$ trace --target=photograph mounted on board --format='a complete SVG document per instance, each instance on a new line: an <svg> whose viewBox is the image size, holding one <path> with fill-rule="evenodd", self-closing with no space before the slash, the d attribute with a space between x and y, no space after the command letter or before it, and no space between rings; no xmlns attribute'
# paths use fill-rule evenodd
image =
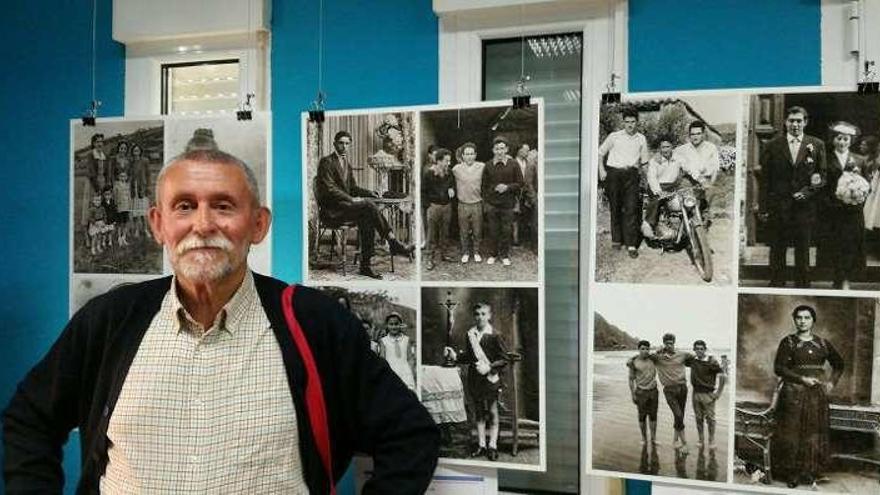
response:
<svg viewBox="0 0 880 495"><path fill-rule="evenodd" d="M543 385L541 356L542 338L539 292L537 288L520 288L422 287L421 316L422 348L421 399L441 429L441 462L511 469L544 470L544 415L541 389Z"/></svg>
<svg viewBox="0 0 880 495"><path fill-rule="evenodd" d="M654 286L628 286L607 284L597 287L593 295L594 312L592 365L591 428L592 469L605 472L634 473L659 477L721 482L727 481L729 417L730 413L729 364L734 336L735 304L726 294L695 287L670 288ZM712 308L713 318L707 319L701 308Z"/></svg>
<svg viewBox="0 0 880 495"><path fill-rule="evenodd" d="M826 297L793 295L740 294L738 305L738 320L734 481L743 484L835 493L873 494L878 492L877 454L880 450L880 328L880 300L873 298Z"/></svg>
<svg viewBox="0 0 880 495"><path fill-rule="evenodd" d="M69 312L71 316L93 298L117 288L142 282L149 280L156 277L150 276L107 274L73 274L71 278L71 294L69 308Z"/></svg>
<svg viewBox="0 0 880 495"><path fill-rule="evenodd" d="M305 113L302 118L304 178L304 209L308 212L305 235L307 256L306 279L317 283L357 280L375 280L404 281L416 279L414 216L415 112L328 112L323 123L309 122Z"/></svg>
<svg viewBox="0 0 880 495"><path fill-rule="evenodd" d="M880 94L824 93L752 94L744 119L747 132L747 154L740 178L745 190L744 204L741 208L739 278L740 286L875 290L880 289L880 175L878 153L880 137Z"/></svg>
<svg viewBox="0 0 880 495"><path fill-rule="evenodd" d="M728 285L732 283L735 175L737 156L737 132L742 96L728 94L678 95L652 98L625 98L622 103L601 104L599 119L598 182L595 236L596 269L595 280L601 282L650 283L704 285Z"/></svg>
<svg viewBox="0 0 880 495"><path fill-rule="evenodd" d="M269 130L270 114L263 112L254 112L251 120L236 120L231 116L199 118L181 117L170 118L165 121L166 153L169 161L186 151L218 149L234 156L246 164L253 173L262 205L271 207L271 165L269 143ZM251 246L248 256L248 266L255 271L264 274L271 274L271 227L269 233L259 244Z"/></svg>
<svg viewBox="0 0 880 495"><path fill-rule="evenodd" d="M164 161L164 125L162 120L109 120L97 122L94 127L84 126L78 121L71 121L71 243L72 273L127 274L162 274L162 250L152 237L147 216L154 198L156 179Z"/></svg>
<svg viewBox="0 0 880 495"><path fill-rule="evenodd" d="M515 109L508 104L501 106L433 110L420 112L420 214L423 236L421 272L423 280L452 281L539 281L542 225L540 214L543 143L538 142L541 105L538 101L527 108Z"/></svg>
<svg viewBox="0 0 880 495"><path fill-rule="evenodd" d="M361 320L364 330L369 337L372 350L379 356L386 360L390 367L414 393L417 389L417 358L418 354L417 317L419 291L416 286L406 287L395 286L386 288L370 287L357 288L351 287L318 286L317 289L334 299L341 305L353 313Z"/></svg>

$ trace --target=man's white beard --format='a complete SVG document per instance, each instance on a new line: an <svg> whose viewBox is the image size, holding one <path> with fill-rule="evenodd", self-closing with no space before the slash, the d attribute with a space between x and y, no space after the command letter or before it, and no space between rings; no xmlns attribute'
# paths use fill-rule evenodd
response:
<svg viewBox="0 0 880 495"><path fill-rule="evenodd" d="M176 256L176 262L172 263L175 271L185 278L197 282L209 282L219 280L231 274L237 267L242 260L236 260L235 245L221 233L207 238L202 238L195 234L190 234L178 243L174 248ZM186 254L191 250L206 247L217 248L222 251L199 252Z"/></svg>

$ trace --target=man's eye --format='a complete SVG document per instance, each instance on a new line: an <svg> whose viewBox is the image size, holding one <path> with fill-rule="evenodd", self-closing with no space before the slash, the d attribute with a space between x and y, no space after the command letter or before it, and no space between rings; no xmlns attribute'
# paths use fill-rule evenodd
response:
<svg viewBox="0 0 880 495"><path fill-rule="evenodd" d="M180 211L189 211L193 209L193 205L192 203L187 201L182 201L184 202L180 202L175 205L175 210Z"/></svg>
<svg viewBox="0 0 880 495"><path fill-rule="evenodd" d="M223 203L218 203L214 205L215 209L226 212L227 211L231 211L235 208L234 207L231 203L221 202Z"/></svg>

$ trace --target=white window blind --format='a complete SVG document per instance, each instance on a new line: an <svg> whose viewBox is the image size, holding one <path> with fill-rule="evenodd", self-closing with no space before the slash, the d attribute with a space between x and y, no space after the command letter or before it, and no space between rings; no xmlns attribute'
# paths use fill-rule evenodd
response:
<svg viewBox="0 0 880 495"><path fill-rule="evenodd" d="M521 63L530 79L528 89L532 97L543 97L545 104L544 182L545 228L546 379L547 421L547 473L503 471L499 472L499 486L508 489L536 492L578 493L579 483L579 387L578 334L579 210L582 62L582 33L524 37L524 46L520 38L483 41L483 99L488 100L510 99L519 78Z"/></svg>

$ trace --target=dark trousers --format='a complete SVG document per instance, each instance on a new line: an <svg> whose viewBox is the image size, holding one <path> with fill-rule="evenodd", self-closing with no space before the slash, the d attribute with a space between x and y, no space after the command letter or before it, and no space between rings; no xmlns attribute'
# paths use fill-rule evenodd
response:
<svg viewBox="0 0 880 495"><path fill-rule="evenodd" d="M487 242L490 256L494 257L509 258L514 214L513 208L505 208L492 205L488 203L484 203L484 211L486 215L487 230L484 234Z"/></svg>
<svg viewBox="0 0 880 495"><path fill-rule="evenodd" d="M390 229L389 224L373 201L365 199L358 202L353 202L336 211L334 216L337 220L356 222L358 229L358 235L361 255L360 260L361 266L370 267L370 260L374 253L375 235L377 231L382 238L387 238Z"/></svg>
<svg viewBox="0 0 880 495"><path fill-rule="evenodd" d="M810 282L809 250L812 243L813 229L813 220L815 216L815 207L811 204L795 203L787 207L779 207L770 212L771 216L771 232L769 261L770 265L770 286L780 286L785 284L786 256L787 248L793 244L795 252L796 284L800 287L808 287Z"/></svg>
<svg viewBox="0 0 880 495"><path fill-rule="evenodd" d="M641 209L639 190L639 172L637 168L618 169L606 167L607 175L605 181L605 190L609 201L611 222L611 234L612 242L629 246L638 246L640 239Z"/></svg>
<svg viewBox="0 0 880 495"><path fill-rule="evenodd" d="M685 427L684 422L685 407L687 402L688 390L686 384L675 384L673 385L664 386L664 395L674 417L674 429L678 431L684 430Z"/></svg>

